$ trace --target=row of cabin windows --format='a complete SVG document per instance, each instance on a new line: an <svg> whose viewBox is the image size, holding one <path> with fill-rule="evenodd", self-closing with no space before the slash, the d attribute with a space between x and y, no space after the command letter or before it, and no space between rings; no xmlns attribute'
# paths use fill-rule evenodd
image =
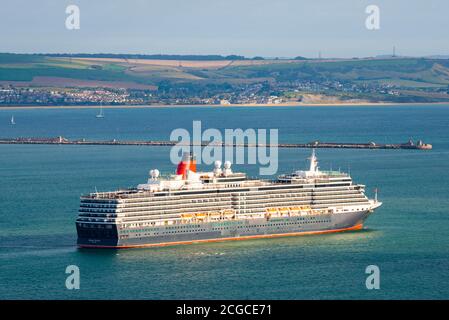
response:
<svg viewBox="0 0 449 320"><path fill-rule="evenodd" d="M200 232L208 230L206 229L197 228L193 229L189 226L179 226L181 227L176 227L174 231L156 232L152 235L155 235L174 234L182 232ZM246 226L235 226L239 229L248 229L256 227L265 227L284 226L298 224L294 222L287 222L283 223L277 223L258 225L254 225L250 227ZM303 221L304 224L331 222L331 219L321 219L317 220ZM211 229L214 231L234 229L236 227L232 226L224 227L215 227ZM123 233L140 232L150 231L147 229L141 229L137 230L124 230ZM150 235L152 234L144 234L146 235Z"/></svg>
<svg viewBox="0 0 449 320"><path fill-rule="evenodd" d="M166 229L179 229L183 230L184 229L198 228L201 226L199 225L181 225L179 226L167 226ZM231 223L222 223L221 226L228 225L234 226L236 224L229 222ZM297 220L305 221L307 219L303 217L298 217ZM129 227L137 226L137 224L130 224L126 226ZM148 224L138 224L139 226L150 225ZM313 220L317 218L315 217L310 217L309 219ZM312 223L307 221L304 223ZM152 222L151 225L154 225L154 222ZM240 224L244 223L242 222L238 223ZM277 225L275 224L269 224L272 225Z"/></svg>
<svg viewBox="0 0 449 320"><path fill-rule="evenodd" d="M95 229L93 228L102 229L113 229L113 225L111 224L105 224L107 225L101 224L89 224L81 223L78 225L84 228Z"/></svg>

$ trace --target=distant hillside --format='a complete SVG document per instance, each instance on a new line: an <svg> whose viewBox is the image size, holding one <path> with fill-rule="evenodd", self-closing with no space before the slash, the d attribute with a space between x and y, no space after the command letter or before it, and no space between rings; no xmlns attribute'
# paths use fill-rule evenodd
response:
<svg viewBox="0 0 449 320"><path fill-rule="evenodd" d="M213 96L219 99L233 92L250 97L258 94L263 91L265 96L274 95L300 100L303 95L311 93L330 96L345 100L358 99L369 101L418 102L430 102L449 101L448 91L449 81L449 59L433 58L382 58L360 59L309 60L299 57L290 60L257 58L249 59L239 56L145 55L89 54L70 55L66 54L33 55L13 54L0 54L0 85L58 87L117 87L154 90L163 90L162 95L189 97L197 96L202 97Z"/></svg>
<svg viewBox="0 0 449 320"><path fill-rule="evenodd" d="M243 56L237 55L229 55L225 56L219 55L178 55L156 54L151 55L141 54L115 54L105 53L91 54L77 53L73 54L63 53L55 53L53 54L36 54L37 56L56 57L83 58L103 58L126 59L139 59L162 60L188 60L195 61L234 60L246 60L250 59ZM264 58L258 57L254 59L262 59Z"/></svg>

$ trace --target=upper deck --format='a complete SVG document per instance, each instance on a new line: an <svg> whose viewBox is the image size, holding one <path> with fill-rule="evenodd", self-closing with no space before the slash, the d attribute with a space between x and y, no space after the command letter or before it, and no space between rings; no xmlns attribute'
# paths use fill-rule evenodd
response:
<svg viewBox="0 0 449 320"><path fill-rule="evenodd" d="M280 175L276 180L249 179L245 173L237 172L232 172L230 162L226 162L222 170L220 161L216 161L214 170L210 172L198 172L191 170L187 170L179 174L171 175L164 177L159 177L159 170L150 170L150 177L146 183L138 185L136 188L119 190L110 192L97 192L82 196L81 200L85 202L95 201L112 204L117 202L122 199L128 199L150 197L179 194L189 194L206 195L210 192L230 192L234 191L239 192L251 189L266 189L262 187L279 187L287 185L301 185L312 188L316 186L334 186L352 185L352 179L348 174L337 171L319 171L318 164L314 151L310 159L310 168L306 171L299 170L289 174Z"/></svg>

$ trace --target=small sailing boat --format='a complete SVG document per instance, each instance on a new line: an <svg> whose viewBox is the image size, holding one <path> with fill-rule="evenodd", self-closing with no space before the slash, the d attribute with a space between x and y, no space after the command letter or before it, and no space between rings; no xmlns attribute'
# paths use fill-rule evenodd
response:
<svg viewBox="0 0 449 320"><path fill-rule="evenodd" d="M14 116L12 116L10 121L11 125L15 125L16 124L14 118Z"/></svg>
<svg viewBox="0 0 449 320"><path fill-rule="evenodd" d="M96 116L96 118L104 118L104 115L102 106L100 107L100 111Z"/></svg>

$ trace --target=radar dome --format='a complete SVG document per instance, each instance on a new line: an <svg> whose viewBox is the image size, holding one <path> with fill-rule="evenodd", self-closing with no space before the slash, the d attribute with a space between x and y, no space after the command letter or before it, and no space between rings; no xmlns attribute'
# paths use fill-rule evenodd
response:
<svg viewBox="0 0 449 320"><path fill-rule="evenodd" d="M151 169L149 173L151 178L154 179L158 178L160 174L159 170L157 169Z"/></svg>

